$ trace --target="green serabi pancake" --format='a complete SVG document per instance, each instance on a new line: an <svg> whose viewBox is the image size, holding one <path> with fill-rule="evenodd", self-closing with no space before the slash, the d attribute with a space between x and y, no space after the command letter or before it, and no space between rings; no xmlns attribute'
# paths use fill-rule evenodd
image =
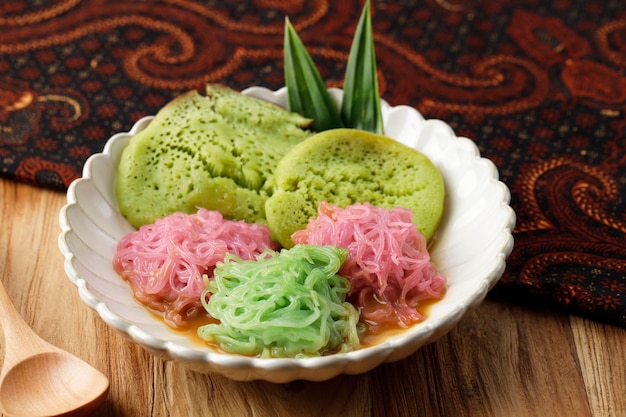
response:
<svg viewBox="0 0 626 417"><path fill-rule="evenodd" d="M134 136L124 150L119 164L116 191L120 211L134 227L139 227L177 211L193 213L200 207L221 212L225 218L250 222L265 223L265 202L273 188L273 171L279 160L294 146L311 135L306 129L310 120L270 103L243 95L229 88L218 85L208 85L206 97L194 91L181 95L161 109L146 129Z"/></svg>
<svg viewBox="0 0 626 417"><path fill-rule="evenodd" d="M278 164L274 173L276 189L266 203L266 217L274 238L285 247L292 247L291 234L305 228L310 218L317 217L318 204L323 201L341 207L364 202L387 208L399 206L411 209L414 215L413 221L426 239L430 239L436 231L443 213L444 199L444 183L439 171L425 155L394 140L383 136L351 129L335 129L316 134L291 149Z"/></svg>

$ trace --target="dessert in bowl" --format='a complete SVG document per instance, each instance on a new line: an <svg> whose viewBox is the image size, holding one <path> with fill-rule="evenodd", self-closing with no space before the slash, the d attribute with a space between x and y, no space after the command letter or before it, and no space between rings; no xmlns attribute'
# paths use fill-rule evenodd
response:
<svg viewBox="0 0 626 417"><path fill-rule="evenodd" d="M150 124L152 117L140 119L130 131L116 134L108 140L102 153L93 155L86 163L81 178L72 183L67 192L67 203L60 212L61 233L58 243L65 257L65 272L77 288L81 299L110 326L154 354L169 360L176 360L198 372L220 374L235 380L263 379L273 382L286 382L298 379L325 380L342 373L353 374L365 372L383 363L402 359L451 330L468 311L478 306L503 273L506 259L513 246L512 230L515 220L514 212L509 205L510 195L506 186L499 181L497 168L489 161L481 157L475 144L470 139L457 137L448 125L439 120L426 120L413 108L406 106L391 106L381 101L385 135L425 154L441 173L445 186L445 200L443 216L429 247L430 256L438 271L446 277L446 291L443 297L429 306L425 320L381 339L378 343L349 352L302 358L264 358L225 353L173 329L134 298L128 284L115 271L112 263L117 244L123 236L136 230L120 212L116 195L117 170L122 153L132 137ZM241 92L287 108L286 88L275 91L260 87L253 87ZM338 89L330 89L331 95L339 103L343 92Z"/></svg>

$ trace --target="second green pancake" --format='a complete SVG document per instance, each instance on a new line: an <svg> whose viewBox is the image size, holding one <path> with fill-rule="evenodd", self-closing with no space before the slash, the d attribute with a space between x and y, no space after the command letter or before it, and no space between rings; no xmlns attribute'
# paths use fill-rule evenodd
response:
<svg viewBox="0 0 626 417"><path fill-rule="evenodd" d="M274 238L285 247L292 247L291 235L296 231L305 228L309 219L317 217L317 207L323 201L341 207L364 202L387 208L400 206L413 210L413 221L427 240L433 236L441 220L444 204L444 182L438 170L424 154L387 137L352 129L335 129L314 135L292 148L279 162L274 172L275 191L265 204L266 218Z"/></svg>

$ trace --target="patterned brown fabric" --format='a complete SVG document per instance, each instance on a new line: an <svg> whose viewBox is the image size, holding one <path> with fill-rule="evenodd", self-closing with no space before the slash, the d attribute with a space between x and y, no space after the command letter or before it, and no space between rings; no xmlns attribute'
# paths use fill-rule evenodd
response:
<svg viewBox="0 0 626 417"><path fill-rule="evenodd" d="M372 8L382 96L392 104L411 104L429 118L443 118L461 136L470 137L499 168L502 180L510 187L518 221L515 231L516 245L496 292L517 300L522 298L611 323L626 325L626 121L626 5L623 0L420 0L372 1ZM201 0L126 1L85 0L0 2L0 158L3 176L63 191L80 173L87 156L100 150L113 132L128 130L134 121L157 110L176 95L209 82L224 83L239 90L257 84L277 88L283 85L282 50L284 17L289 16L315 60L329 86L341 86L347 53L362 5L362 0Z"/></svg>

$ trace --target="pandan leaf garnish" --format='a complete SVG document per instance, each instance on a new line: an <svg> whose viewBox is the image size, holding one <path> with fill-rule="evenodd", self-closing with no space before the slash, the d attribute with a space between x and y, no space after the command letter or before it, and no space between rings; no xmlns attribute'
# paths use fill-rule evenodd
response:
<svg viewBox="0 0 626 417"><path fill-rule="evenodd" d="M378 86L376 60L370 9L370 0L367 0L356 28L348 58L344 82L344 94L339 110L325 87L324 82L312 59L288 18L285 21L284 50L284 70L290 109L314 120L311 128L318 132L331 129L345 127L368 131L383 135L383 125Z"/></svg>
<svg viewBox="0 0 626 417"><path fill-rule="evenodd" d="M370 10L369 0L367 0L355 32L347 64L343 88L344 94L341 109L341 114L344 124L349 127L378 134L383 134L383 125L378 86L376 61Z"/></svg>
<svg viewBox="0 0 626 417"><path fill-rule="evenodd" d="M330 129L344 127L337 105L331 97L312 59L288 18L285 21L284 48L284 70L290 108L291 111L296 112L306 117L314 119L310 128L318 132Z"/></svg>

